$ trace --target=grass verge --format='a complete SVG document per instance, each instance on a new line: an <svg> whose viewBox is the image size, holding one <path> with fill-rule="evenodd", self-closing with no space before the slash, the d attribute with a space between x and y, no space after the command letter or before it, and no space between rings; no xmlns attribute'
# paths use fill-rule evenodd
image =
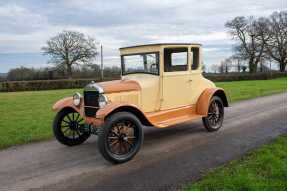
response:
<svg viewBox="0 0 287 191"><path fill-rule="evenodd" d="M250 191L248 190L257 191L287 191L287 135L284 135L271 143L263 146L259 149L250 153L242 158L243 159L233 161L208 173L201 180L197 182L192 185L189 185L183 188L182 191L230 191L228 190L237 191Z"/></svg>
<svg viewBox="0 0 287 191"><path fill-rule="evenodd" d="M212 170L202 177L202 179L194 184L185 186L182 191L244 191L252 190L253 191L287 191L287 135L284 135L271 143L263 146L259 149L248 154L241 159L233 161L221 167ZM216 84L224 88L230 95L233 102L240 100L248 99L256 97L268 95L284 91L286 88L287 78L281 78L279 79L264 81L250 81L218 83Z"/></svg>
<svg viewBox="0 0 287 191"><path fill-rule="evenodd" d="M52 105L58 100L66 96L70 96L76 91L81 91L83 90L72 89L67 89L63 90L35 91L26 92L22 92L0 93L0 148L5 148L13 145L22 144L45 139L48 139L52 137L51 125L54 115L55 115L51 110ZM257 97L285 91L287 91L287 78L280 78L276 79L270 80L246 81L226 82L215 83L220 87L223 87L229 95L231 101L235 101Z"/></svg>

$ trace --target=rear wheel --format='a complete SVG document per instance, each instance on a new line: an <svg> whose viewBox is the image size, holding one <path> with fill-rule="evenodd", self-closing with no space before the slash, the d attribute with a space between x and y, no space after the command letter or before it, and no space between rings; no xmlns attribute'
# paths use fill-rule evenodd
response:
<svg viewBox="0 0 287 191"><path fill-rule="evenodd" d="M120 112L112 115L106 120L104 125L99 128L98 135L98 146L100 151L104 158L111 162L116 163L123 163L128 161L132 159L136 155L140 148L142 144L143 140L143 133L142 126L140 122L137 117L132 114L128 112Z"/></svg>
<svg viewBox="0 0 287 191"><path fill-rule="evenodd" d="M90 134L90 132L88 132L84 131L84 121L80 114L75 111L72 109L64 109L57 114L54 120L53 127L53 131L56 139L61 143L68 146L73 146L81 144L89 138Z"/></svg>
<svg viewBox="0 0 287 191"><path fill-rule="evenodd" d="M207 131L211 132L219 130L222 126L224 117L224 106L222 101L218 96L214 96L210 101L209 107L208 109L208 113L207 117L202 118L203 122L204 125L207 130Z"/></svg>

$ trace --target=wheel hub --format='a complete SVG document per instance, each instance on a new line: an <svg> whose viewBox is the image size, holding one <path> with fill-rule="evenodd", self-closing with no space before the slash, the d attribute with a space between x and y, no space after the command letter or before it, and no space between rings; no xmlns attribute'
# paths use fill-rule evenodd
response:
<svg viewBox="0 0 287 191"><path fill-rule="evenodd" d="M123 133L121 133L119 137L119 140L123 141L127 141L127 135Z"/></svg>
<svg viewBox="0 0 287 191"><path fill-rule="evenodd" d="M212 104L211 102L211 105L208 116L208 120L210 121L211 125L215 127L219 125L217 124L220 124L221 117L220 110L219 106L217 102L213 102Z"/></svg>
<svg viewBox="0 0 287 191"><path fill-rule="evenodd" d="M71 123L70 121L69 127L70 125L70 129L75 131L76 130L78 129L78 122L74 121L72 121Z"/></svg>
<svg viewBox="0 0 287 191"><path fill-rule="evenodd" d="M112 153L119 155L124 155L130 152L131 152L135 145L135 141L136 137L135 137L133 124L131 122L127 122L123 123L124 122L120 122L116 124L115 124L110 131L108 139L108 143Z"/></svg>

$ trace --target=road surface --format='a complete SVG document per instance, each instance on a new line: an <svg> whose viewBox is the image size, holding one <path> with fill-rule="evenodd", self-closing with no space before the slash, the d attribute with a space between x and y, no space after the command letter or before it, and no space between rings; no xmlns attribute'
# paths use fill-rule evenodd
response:
<svg viewBox="0 0 287 191"><path fill-rule="evenodd" d="M226 109L224 125L220 131L213 133L208 133L203 127L200 121L178 125L167 129L145 128L145 140L142 148L136 157L130 162L119 165L113 165L105 161L98 152L95 137L82 145L74 147L68 147L58 144L55 140L13 147L0 152L0 191L48 190L65 190L98 191L159 190L175 190L182 185L198 179L202 174L210 169L223 164L231 160L238 158L247 152L269 142L280 135L287 132L287 93L274 95L235 103L230 108Z"/></svg>

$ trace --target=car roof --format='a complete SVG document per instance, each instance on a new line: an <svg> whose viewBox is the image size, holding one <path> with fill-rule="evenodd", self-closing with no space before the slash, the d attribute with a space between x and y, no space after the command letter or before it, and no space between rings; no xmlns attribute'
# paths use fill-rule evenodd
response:
<svg viewBox="0 0 287 191"><path fill-rule="evenodd" d="M138 45L123 47L120 48L120 50L124 49L135 48L141 47L152 46L163 46L176 45L174 46L181 45L194 45L201 46L201 44L197 43L155 43L151 44L146 44Z"/></svg>

